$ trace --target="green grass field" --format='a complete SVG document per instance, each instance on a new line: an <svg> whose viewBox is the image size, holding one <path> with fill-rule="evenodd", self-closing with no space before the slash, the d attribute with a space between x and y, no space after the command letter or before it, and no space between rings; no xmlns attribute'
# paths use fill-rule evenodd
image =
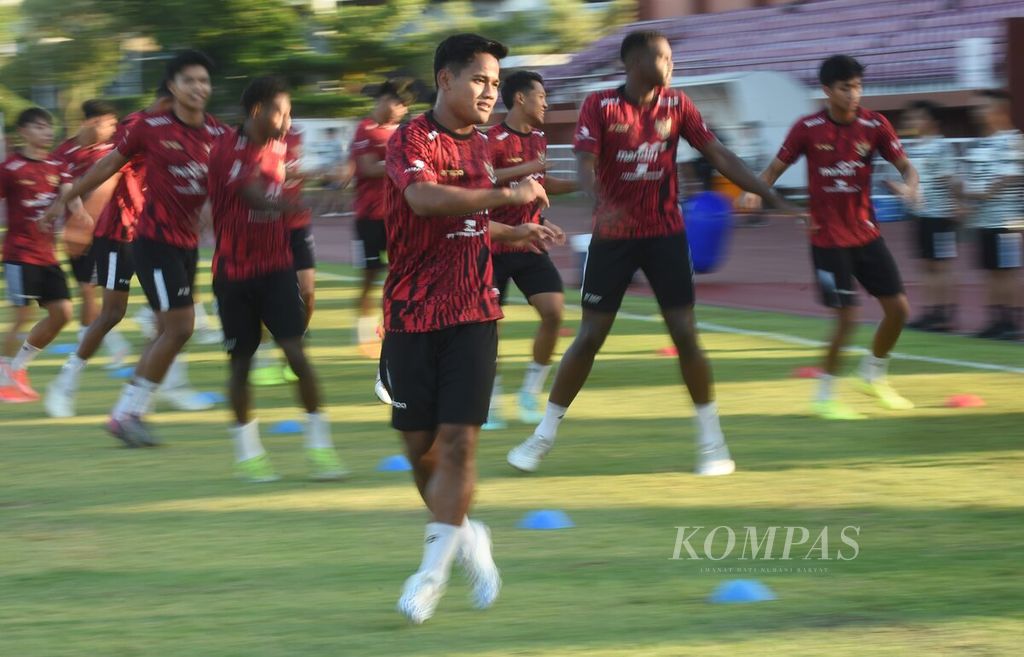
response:
<svg viewBox="0 0 1024 657"><path fill-rule="evenodd" d="M893 362L894 384L919 406L902 415L878 410L847 386L842 397L872 417L864 422L831 424L803 415L814 383L789 377L796 366L816 364L817 348L762 336L706 331L702 338L714 364L723 423L740 471L727 478L694 478L692 412L673 359L656 354L668 341L648 299L630 299L585 388L564 424L556 447L536 476L517 475L504 463L505 452L532 430L523 424L483 436L479 454L480 483L474 515L491 525L506 588L496 607L484 613L471 609L464 580L456 573L435 618L422 627L409 627L393 609L402 583L419 562L425 512L406 473L377 473L375 464L401 447L372 391L374 366L351 347L354 289L339 266L322 282L310 346L333 421L334 437L355 475L342 484L306 482L300 436L267 435L271 422L300 416L290 387L255 391L265 442L284 481L258 487L233 481L227 411L158 414L152 420L169 446L151 450L120 450L100 428L120 386L95 364L84 375L77 419L49 421L39 404L2 407L0 430L0 654L4 657L181 657L534 655L549 657L628 655L1017 655L1024 635L1024 601L1020 573L1024 400L1021 374L905 360ZM802 560L811 544L795 549L789 562L732 559L718 561L672 560L677 526L830 528L833 543L844 525L860 527L858 557L848 561ZM1024 346L908 333L898 348L903 353L1024 368ZM819 339L827 326L819 320L700 307L700 320L724 326ZM533 330L532 310L518 304L502 325L502 368L508 390L520 382ZM713 605L705 598L723 580L755 577L773 588L779 600L751 605ZM202 390L224 390L225 358L215 346L191 351L192 380ZM570 530L536 533L515 528L524 512L563 508L578 525ZM44 353L31 368L34 382L42 392L64 358ZM946 409L943 400L956 392L984 396L985 409ZM579 312L569 311L568 327L575 327ZM70 328L57 342L74 340Z"/></svg>

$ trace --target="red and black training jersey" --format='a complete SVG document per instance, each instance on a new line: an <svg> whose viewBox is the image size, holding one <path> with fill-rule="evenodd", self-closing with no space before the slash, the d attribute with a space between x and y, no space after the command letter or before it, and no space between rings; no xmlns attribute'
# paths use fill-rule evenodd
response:
<svg viewBox="0 0 1024 657"><path fill-rule="evenodd" d="M113 141L81 146L74 137L60 144L51 154L53 158L63 162L68 173L72 179L80 178L97 162L109 153L114 147Z"/></svg>
<svg viewBox="0 0 1024 657"><path fill-rule="evenodd" d="M285 178L286 143L282 140L272 140L263 145L253 144L240 128L231 131L215 142L209 158L209 189L216 246L212 267L215 277L236 280L249 279L292 268L293 260L288 230L281 212L253 210L240 194L244 187L255 184L269 200L282 197Z"/></svg>
<svg viewBox="0 0 1024 657"><path fill-rule="evenodd" d="M2 261L45 266L58 264L55 248L54 231L43 228L39 222L45 212L58 196L60 185L72 182L62 162L49 156L44 160L31 159L16 150L0 166L0 197L7 201L7 230L3 240Z"/></svg>
<svg viewBox="0 0 1024 657"><path fill-rule="evenodd" d="M197 248L199 212L207 197L206 186L210 148L216 138L226 132L226 127L210 115L206 115L204 126L198 127L187 126L173 112L146 115L124 134L118 143L117 150L128 159L141 154L145 169L146 200L137 224L137 234L142 237L181 248Z"/></svg>
<svg viewBox="0 0 1024 657"><path fill-rule="evenodd" d="M370 153L377 161L385 161L388 141L398 128L398 124L380 125L370 118L366 118L359 123L355 132L350 150L350 157L354 159ZM357 218L383 220L384 216L385 178L359 178L357 168L356 181L356 191L354 208Z"/></svg>
<svg viewBox="0 0 1024 657"><path fill-rule="evenodd" d="M419 216L413 212L403 196L406 188L415 183L432 183L477 189L493 188L495 181L485 135L476 130L464 135L452 133L435 121L430 111L399 128L388 143L385 223L388 243L389 272L384 291L385 331L412 332L436 331L455 325L490 321L502 318L497 292L493 287L488 217L486 210L460 216Z"/></svg>
<svg viewBox="0 0 1024 657"><path fill-rule="evenodd" d="M651 105L642 107L629 100L621 88L592 93L581 106L574 142L575 151L595 154L598 200L594 218L594 236L603 239L627 239L666 236L681 232L684 228L678 201L678 185L676 173L676 155L679 139L683 138L696 149L700 149L715 138L690 99L683 92L661 87Z"/></svg>
<svg viewBox="0 0 1024 657"><path fill-rule="evenodd" d="M888 120L881 114L861 108L853 122L845 125L834 122L826 110L800 119L791 129L777 156L784 163L793 165L802 155L807 158L811 218L818 229L811 234L811 244L821 247L849 247L862 246L880 237L871 200L871 177L875 153L893 163L905 157L903 147Z"/></svg>
<svg viewBox="0 0 1024 657"><path fill-rule="evenodd" d="M292 127L285 137L285 143L287 148L285 164L288 177L284 183L284 198L297 203L301 203L304 181L301 170L301 163L303 151L302 134ZM289 230L304 228L310 225L312 220L312 211L309 207L301 211L285 213L285 222Z"/></svg>
<svg viewBox="0 0 1024 657"><path fill-rule="evenodd" d="M94 236L124 242L134 241L135 227L144 205L144 160L141 154L136 154L120 171L121 176L115 187L111 198L96 221ZM112 142L114 144L120 143L128 131L146 114L140 111L125 116L119 123Z"/></svg>
<svg viewBox="0 0 1024 657"><path fill-rule="evenodd" d="M502 123L489 128L487 134L493 166L495 170L514 167L523 163L546 158L547 142L544 132L535 129L528 133L521 133ZM540 223L541 211L537 203L526 206L505 206L492 210L490 214L491 220L514 226L526 223ZM492 248L494 254L529 251L526 247L511 247L501 243L493 243ZM545 176L543 172L529 176L543 184Z"/></svg>

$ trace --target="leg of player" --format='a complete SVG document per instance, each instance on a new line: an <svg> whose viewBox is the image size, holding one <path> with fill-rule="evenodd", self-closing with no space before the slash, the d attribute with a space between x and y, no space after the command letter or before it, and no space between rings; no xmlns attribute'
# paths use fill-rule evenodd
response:
<svg viewBox="0 0 1024 657"><path fill-rule="evenodd" d="M234 414L236 424L230 429L235 455L235 473L241 479L250 483L268 483L277 481L281 478L274 470L260 439L258 421L250 417L251 395L248 379L253 354L248 350L234 349L230 355L230 376L228 388L230 405Z"/></svg>
<svg viewBox="0 0 1024 657"><path fill-rule="evenodd" d="M695 407L697 428L696 441L697 458L695 470L696 474L708 476L728 475L735 471L735 464L730 455L720 424L717 406L713 398L711 366L699 344L693 306L680 308L663 309L662 313L671 337L678 352L678 361L683 378Z"/></svg>
<svg viewBox="0 0 1024 657"><path fill-rule="evenodd" d="M311 477L316 480L338 480L348 475L348 471L341 462L331 439L328 419L321 409L320 394L316 375L304 351L301 337L293 337L278 341L291 370L297 375L297 385L302 403L307 414L305 442L306 453L311 469Z"/></svg>
<svg viewBox="0 0 1024 657"><path fill-rule="evenodd" d="M361 351L368 357L374 357L378 356L380 339L377 334L378 321L377 316L377 305L373 291L379 276L379 267L370 265L370 258L367 258L367 264L363 269L363 276L359 302L359 316L357 326L357 338Z"/></svg>
<svg viewBox="0 0 1024 657"><path fill-rule="evenodd" d="M77 392L79 378L88 361L100 347L108 333L122 320L126 313L129 295L127 291L104 289L102 305L99 315L90 323L81 338L75 353L71 354L58 375L48 387L45 402L47 414L55 418L71 417L75 416L75 396Z"/></svg>
<svg viewBox="0 0 1024 657"><path fill-rule="evenodd" d="M283 370L276 352L277 347L266 328L263 328L260 345L257 349L255 356L255 366L251 372L250 381L254 386L266 387L280 385L286 382L283 374Z"/></svg>
<svg viewBox="0 0 1024 657"><path fill-rule="evenodd" d="M564 312L564 294L559 292L549 292L532 295L528 301L536 310L541 320L533 344L533 358L527 369L518 397L521 421L528 423L538 423L544 418L538 402L538 397L543 389L551 366L552 356L557 343Z"/></svg>
<svg viewBox="0 0 1024 657"><path fill-rule="evenodd" d="M610 331L615 319L615 313L602 312L584 308L579 331L572 344L562 357L549 397L544 416L530 437L510 451L507 456L508 463L518 470L529 472L536 471L541 461L553 446L559 425L590 374L595 358Z"/></svg>
<svg viewBox="0 0 1024 657"><path fill-rule="evenodd" d="M99 305L97 298L96 290L97 286L91 282L85 281L79 281L79 290L81 297L79 312L80 330L79 338L88 328L99 314Z"/></svg>
<svg viewBox="0 0 1024 657"><path fill-rule="evenodd" d="M835 381L840 372L842 351L848 344L856 328L856 305L846 305L834 308L836 321L826 351L821 373L818 378L817 390L813 405L814 412L823 419L838 420L848 420L865 419L863 415L850 408L835 398Z"/></svg>
<svg viewBox="0 0 1024 657"><path fill-rule="evenodd" d="M305 319L305 324L307 329L311 321L315 307L315 268L307 268L296 272L299 283L299 292L303 302L306 314Z"/></svg>
<svg viewBox="0 0 1024 657"><path fill-rule="evenodd" d="M38 394L32 387L28 375L28 366L35 357L54 340L63 328L72 319L72 306L70 300L65 298L52 300L41 303L42 308L46 311L46 315L32 328L27 337L11 360L2 376L7 381L0 382L0 386L7 388L12 386L24 397L23 401L34 401L40 398Z"/></svg>
<svg viewBox="0 0 1024 657"><path fill-rule="evenodd" d="M860 384L864 392L876 398L883 407L892 410L908 410L914 408L913 403L899 395L887 381L889 355L898 340L909 314L909 303L905 294L877 298L884 311L884 316L876 330L871 349L871 353L865 356L860 366Z"/></svg>
<svg viewBox="0 0 1024 657"><path fill-rule="evenodd" d="M436 431L402 432L413 468L416 485L432 514L432 521L426 525L423 559L417 572L406 581L398 606L401 611L415 623L421 623L430 618L446 587L451 567L456 560L465 570L472 584L474 606L482 609L490 607L496 601L501 585L500 574L492 559L489 530L481 523L470 520L467 514L472 498L476 477L475 452L480 430L478 426L441 424Z"/></svg>

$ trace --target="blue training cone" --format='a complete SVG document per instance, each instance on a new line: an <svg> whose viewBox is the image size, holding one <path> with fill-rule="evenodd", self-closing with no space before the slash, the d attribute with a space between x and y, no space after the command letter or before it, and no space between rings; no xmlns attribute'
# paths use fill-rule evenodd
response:
<svg viewBox="0 0 1024 657"><path fill-rule="evenodd" d="M67 355L76 351L78 345L69 343L62 344L51 345L48 350L51 353L61 355Z"/></svg>
<svg viewBox="0 0 1024 657"><path fill-rule="evenodd" d="M377 467L377 471L383 472L404 471L411 471L412 467L406 456L402 454L398 454L386 457L380 461Z"/></svg>
<svg viewBox="0 0 1024 657"><path fill-rule="evenodd" d="M123 367L112 370L108 373L109 378L120 379L126 379L132 377L134 373L135 369L134 367Z"/></svg>
<svg viewBox="0 0 1024 657"><path fill-rule="evenodd" d="M301 433L303 430L303 426L301 422L297 420L283 420L274 424L270 430L270 433L275 434L292 434Z"/></svg>
<svg viewBox="0 0 1024 657"><path fill-rule="evenodd" d="M551 530L571 528L575 526L573 522L565 512L558 510L539 510L530 512L519 522L518 527L522 529L541 530Z"/></svg>
<svg viewBox="0 0 1024 657"><path fill-rule="evenodd" d="M746 603L776 600L777 596L768 587L756 580L741 580L728 580L718 586L707 600L712 603Z"/></svg>
<svg viewBox="0 0 1024 657"><path fill-rule="evenodd" d="M198 397L211 404L225 403L226 399L222 393L214 391L208 391L206 392L200 392Z"/></svg>

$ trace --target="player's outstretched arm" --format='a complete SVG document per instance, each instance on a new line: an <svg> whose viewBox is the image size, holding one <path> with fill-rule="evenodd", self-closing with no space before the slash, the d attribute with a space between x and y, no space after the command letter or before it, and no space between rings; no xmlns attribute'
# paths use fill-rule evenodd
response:
<svg viewBox="0 0 1024 657"><path fill-rule="evenodd" d="M597 157L593 154L582 151L576 151L577 167L577 177L578 189L583 192L586 196L596 203L597 196L595 166Z"/></svg>
<svg viewBox="0 0 1024 657"><path fill-rule="evenodd" d="M765 179L756 175L748 169L741 159L716 139L710 141L700 150L711 165L727 178L744 190L760 196L768 207L794 214L800 214L800 212L777 194ZM779 160L775 160L769 169Z"/></svg>
<svg viewBox="0 0 1024 657"><path fill-rule="evenodd" d="M121 169L129 161L115 149L91 167L82 177L78 179L59 196L44 214L41 220L44 224L52 226L67 205L69 201L79 199L95 189Z"/></svg>
<svg viewBox="0 0 1024 657"><path fill-rule="evenodd" d="M515 180L532 175L545 172L546 166L542 160L532 160L534 161L525 162L515 166L497 169L494 172L498 184L503 184L511 180Z"/></svg>
<svg viewBox="0 0 1024 657"><path fill-rule="evenodd" d="M545 190L551 195L558 195L572 193L579 190L579 184L575 181L551 177L545 177L544 184Z"/></svg>
<svg viewBox="0 0 1024 657"><path fill-rule="evenodd" d="M773 186L776 182L789 167L789 165L775 157L769 165L759 176L769 187ZM737 206L745 210L760 210L763 204L761 196L748 192L744 192L737 200Z"/></svg>
<svg viewBox="0 0 1024 657"><path fill-rule="evenodd" d="M907 203L911 205L915 205L920 201L919 194L919 175L916 169L911 163L908 158L904 157L891 163L901 175L903 180L902 184L889 184L890 189L899 196Z"/></svg>
<svg viewBox="0 0 1024 657"><path fill-rule="evenodd" d="M540 253L546 250L546 245L557 240L555 232L548 226L530 223L512 226L491 220L488 225L488 230L492 241L502 242L511 246L520 246L529 248L533 253Z"/></svg>

